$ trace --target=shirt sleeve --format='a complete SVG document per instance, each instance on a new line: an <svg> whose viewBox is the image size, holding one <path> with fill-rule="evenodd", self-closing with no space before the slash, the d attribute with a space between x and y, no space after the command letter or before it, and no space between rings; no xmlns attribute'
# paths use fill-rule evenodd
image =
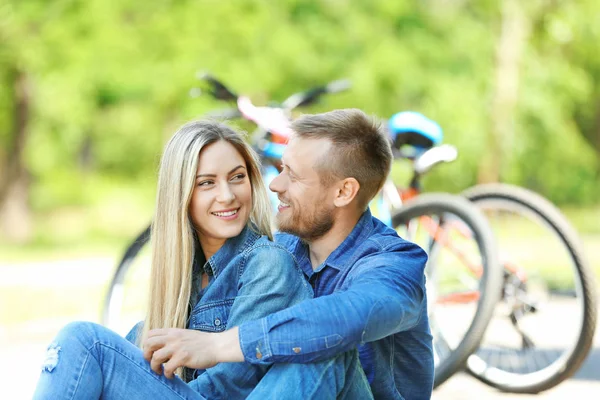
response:
<svg viewBox="0 0 600 400"><path fill-rule="evenodd" d="M246 321L260 318L291 306L312 297L312 291L302 273L289 252L283 248L265 245L253 250L248 257L240 277L238 292L231 309L228 321L228 328L237 326ZM244 363L221 363L207 370L189 384L206 398L215 399L246 398L261 378L266 372L266 366Z"/></svg>
<svg viewBox="0 0 600 400"><path fill-rule="evenodd" d="M426 253L417 245L407 242L401 249L394 251L382 251L363 258L352 267L355 274L345 290L310 300L258 320L243 323L239 328L240 344L246 360L256 364L278 362L309 363L321 361L354 348L361 344L374 341L398 332L407 330L418 323L426 305L424 269L427 259Z"/></svg>

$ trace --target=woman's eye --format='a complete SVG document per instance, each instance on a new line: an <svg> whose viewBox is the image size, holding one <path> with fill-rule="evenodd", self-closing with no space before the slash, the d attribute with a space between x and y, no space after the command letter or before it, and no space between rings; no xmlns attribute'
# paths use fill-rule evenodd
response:
<svg viewBox="0 0 600 400"><path fill-rule="evenodd" d="M204 180L206 181L202 181L197 184L200 187L205 187L210 185L214 182L210 180Z"/></svg>
<svg viewBox="0 0 600 400"><path fill-rule="evenodd" d="M238 174L234 175L231 179L231 181L239 181L243 180L246 176L245 174Z"/></svg>

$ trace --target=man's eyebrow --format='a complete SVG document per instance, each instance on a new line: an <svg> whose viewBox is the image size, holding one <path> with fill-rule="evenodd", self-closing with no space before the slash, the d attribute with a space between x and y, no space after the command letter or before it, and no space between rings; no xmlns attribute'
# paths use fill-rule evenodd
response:
<svg viewBox="0 0 600 400"><path fill-rule="evenodd" d="M227 175L229 175L241 168L243 169L247 169L242 165L238 165L228 172ZM216 174L198 174L196 177L196 178L205 177L216 177Z"/></svg>
<svg viewBox="0 0 600 400"><path fill-rule="evenodd" d="M281 165L289 170L292 174L293 175L297 175L295 171L283 160L283 157L282 160Z"/></svg>

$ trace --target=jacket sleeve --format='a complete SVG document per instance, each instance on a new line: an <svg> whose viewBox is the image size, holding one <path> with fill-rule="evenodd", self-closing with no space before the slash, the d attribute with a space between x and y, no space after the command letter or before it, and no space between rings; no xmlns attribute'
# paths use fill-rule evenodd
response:
<svg viewBox="0 0 600 400"><path fill-rule="evenodd" d="M238 293L231 308L228 323L228 328L240 325L245 321L257 319L284 309L312 297L312 290L289 252L281 247L273 245L263 245L250 251L242 270L239 281ZM241 363L222 363L208 369L189 384L205 397L215 399L246 398L266 372L266 365L253 365L247 362Z"/></svg>
<svg viewBox="0 0 600 400"><path fill-rule="evenodd" d="M141 322L136 323L127 334L124 338L136 346L140 347L140 336L144 326L144 321L139 321Z"/></svg>
<svg viewBox="0 0 600 400"><path fill-rule="evenodd" d="M256 364L278 362L306 363L321 361L354 348L360 344L374 341L398 332L407 330L417 324L426 309L425 280L423 272L427 258L426 253L417 245L408 242L398 251L382 251L365 257L352 266L354 274L345 290L303 302L290 308L258 320L243 323L239 328L240 343L246 360Z"/></svg>

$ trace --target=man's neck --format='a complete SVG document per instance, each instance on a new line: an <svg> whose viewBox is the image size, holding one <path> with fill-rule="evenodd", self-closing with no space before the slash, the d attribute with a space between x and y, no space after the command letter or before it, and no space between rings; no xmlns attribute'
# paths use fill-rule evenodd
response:
<svg viewBox="0 0 600 400"><path fill-rule="evenodd" d="M310 259L313 270L314 270L324 262L329 256L350 234L358 222L361 215L354 215L350 216L346 215L337 219L330 231L320 238L308 243Z"/></svg>

